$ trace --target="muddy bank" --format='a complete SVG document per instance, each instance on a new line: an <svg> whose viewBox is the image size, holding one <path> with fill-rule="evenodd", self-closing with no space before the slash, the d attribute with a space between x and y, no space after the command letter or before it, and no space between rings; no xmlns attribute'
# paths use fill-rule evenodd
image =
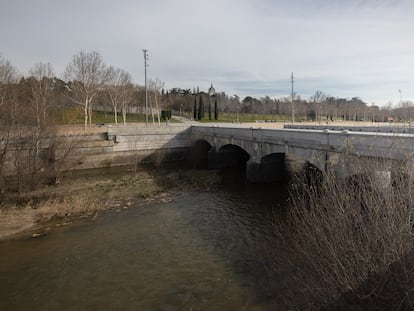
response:
<svg viewBox="0 0 414 311"><path fill-rule="evenodd" d="M0 208L0 240L27 237L39 237L56 227L67 225L80 219L93 221L101 213L107 211L119 212L132 206L143 206L155 200L167 203L175 191L197 189L212 189L220 183L216 171L204 171L183 169L161 168L155 168L147 167L136 170L126 167L117 168L88 170L71 172L67 174L59 185L40 188L22 195L8 194L4 196Z"/></svg>

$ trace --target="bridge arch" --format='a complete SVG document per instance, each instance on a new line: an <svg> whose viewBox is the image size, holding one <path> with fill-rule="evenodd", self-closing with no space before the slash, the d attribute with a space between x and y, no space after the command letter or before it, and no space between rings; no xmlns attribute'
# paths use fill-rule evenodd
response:
<svg viewBox="0 0 414 311"><path fill-rule="evenodd" d="M190 156L190 161L193 165L194 168L199 169L207 169L208 167L208 155L209 151L213 148L211 144L207 141L203 139L200 139L193 142L190 151L189 158Z"/></svg>
<svg viewBox="0 0 414 311"><path fill-rule="evenodd" d="M240 164L244 165L250 158L250 154L240 146L233 144L228 144L221 146L218 151L232 157L232 160L235 160L235 163L232 165L237 165L239 166Z"/></svg>
<svg viewBox="0 0 414 311"><path fill-rule="evenodd" d="M220 169L221 171L222 182L230 184L239 183L244 183L246 180L246 164L250 158L250 154L241 147L237 145L231 144L226 144L217 149L213 147L208 153L208 167L212 169Z"/></svg>
<svg viewBox="0 0 414 311"><path fill-rule="evenodd" d="M209 152L208 156L209 168L245 168L247 162L250 158L250 154L241 147L237 145L231 144L225 144L218 149L212 148Z"/></svg>
<svg viewBox="0 0 414 311"><path fill-rule="evenodd" d="M208 140L213 147L221 146L229 143L240 146L251 155L249 162L260 163L263 156L270 153L277 153L294 154L314 165L324 173L329 173L341 178L352 175L360 169L367 171L377 170L381 174L388 178L395 162L399 163L407 159L407 155L412 153L414 135L406 134L389 135L385 133L374 133L368 132L362 133L345 130L341 131L325 129L321 130L315 129L311 130L291 129L267 129L253 126L249 128L224 126L218 125L214 126L196 126L191 129L193 137L200 137ZM377 163L371 161L374 157L382 160Z"/></svg>
<svg viewBox="0 0 414 311"><path fill-rule="evenodd" d="M223 161L224 154L220 160L216 154L220 152L225 153L235 149L242 150L245 155L244 158L247 159L246 170L246 180L254 183L279 181L286 177L285 162L285 154L293 155L310 163L321 171L324 171L326 159L325 152L320 152L313 149L310 150L306 148L294 147L287 145L282 142L264 142L260 140L252 140L240 139L236 136L206 135L199 135L202 139L209 143L212 147L209 153L209 168L219 168L235 166L229 164L227 160Z"/></svg>

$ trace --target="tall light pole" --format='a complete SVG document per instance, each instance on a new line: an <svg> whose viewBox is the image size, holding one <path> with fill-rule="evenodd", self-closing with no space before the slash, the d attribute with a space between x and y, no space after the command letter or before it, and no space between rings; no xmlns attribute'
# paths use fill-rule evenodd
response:
<svg viewBox="0 0 414 311"><path fill-rule="evenodd" d="M148 96L147 79L147 68L149 65L147 64L148 58L148 51L147 49L143 49L144 57L145 79L145 123L147 127L148 125Z"/></svg>
<svg viewBox="0 0 414 311"><path fill-rule="evenodd" d="M294 103L294 76L292 71L291 78L291 101L292 117L292 125L295 121L295 115L294 108L295 110Z"/></svg>

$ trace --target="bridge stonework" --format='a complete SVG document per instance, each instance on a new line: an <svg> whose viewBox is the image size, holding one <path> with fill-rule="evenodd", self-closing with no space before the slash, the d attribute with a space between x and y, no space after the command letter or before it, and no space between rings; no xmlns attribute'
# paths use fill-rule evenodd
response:
<svg viewBox="0 0 414 311"><path fill-rule="evenodd" d="M41 144L42 152L49 150L51 145L56 144L56 159L65 154L68 162L75 163L71 169L85 169L134 164L140 162L184 159L192 144L198 140L206 141L217 151L229 145L236 146L244 150L243 160L248 159L246 166L248 175L257 180L257 170L268 177L274 172L266 172L269 164L282 162L285 154L292 154L310 163L323 172L331 172L337 176L344 177L370 171L378 171L380 176L389 176L391 172L403 173L413 180L414 135L407 133L390 133L341 131L321 129L269 129L235 126L194 126L179 124L164 126L108 126L107 131L97 134L81 134L65 136L45 137ZM27 143L16 140L10 142L8 157L3 168L3 174L8 175L17 174L14 162L18 153L26 150L21 146ZM233 160L228 154L223 157L216 157L217 161L224 160L228 162Z"/></svg>
<svg viewBox="0 0 414 311"><path fill-rule="evenodd" d="M209 126L192 126L192 140L206 140L216 151L228 144L239 146L251 156L246 166L260 164L264 157L271 154L292 154L310 163L325 173L330 172L337 176L342 177L358 174L368 171L377 171L382 176L388 175L389 172L401 169L401 163L412 159L414 151L414 135L408 134L338 131L324 130L275 129Z"/></svg>

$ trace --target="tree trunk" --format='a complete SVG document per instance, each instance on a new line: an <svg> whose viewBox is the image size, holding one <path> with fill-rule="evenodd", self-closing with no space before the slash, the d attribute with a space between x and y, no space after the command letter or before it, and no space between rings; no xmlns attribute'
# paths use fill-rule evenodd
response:
<svg viewBox="0 0 414 311"><path fill-rule="evenodd" d="M47 122L47 115L46 110L47 102L46 98L43 98L42 110L43 122L43 126L46 126Z"/></svg>
<svg viewBox="0 0 414 311"><path fill-rule="evenodd" d="M92 104L90 101L88 109L89 111L88 110L89 114L88 112L89 122L89 127L91 127L92 119Z"/></svg>
<svg viewBox="0 0 414 311"><path fill-rule="evenodd" d="M154 95L154 99L157 112L158 125L160 126L161 125L160 118L160 112L158 102L158 97L155 93Z"/></svg>
<svg viewBox="0 0 414 311"><path fill-rule="evenodd" d="M33 159L32 157L33 164L32 169L30 173L31 178L30 181L30 187L31 191L34 188L35 184L35 178L38 169L37 164L38 159L40 150L40 142L41 122L41 113L39 105L39 103L36 99L36 123L37 121L35 132L35 139L34 150Z"/></svg>
<svg viewBox="0 0 414 311"><path fill-rule="evenodd" d="M126 115L127 113L125 108L123 108L122 111L123 125L126 126Z"/></svg>
<svg viewBox="0 0 414 311"><path fill-rule="evenodd" d="M89 102L85 101L84 112L84 130L85 132L87 128L88 118L88 103Z"/></svg>
<svg viewBox="0 0 414 311"><path fill-rule="evenodd" d="M152 117L152 122L154 126L155 123L155 119L153 109L152 103L151 96L149 96L148 100L150 108L151 115Z"/></svg>

